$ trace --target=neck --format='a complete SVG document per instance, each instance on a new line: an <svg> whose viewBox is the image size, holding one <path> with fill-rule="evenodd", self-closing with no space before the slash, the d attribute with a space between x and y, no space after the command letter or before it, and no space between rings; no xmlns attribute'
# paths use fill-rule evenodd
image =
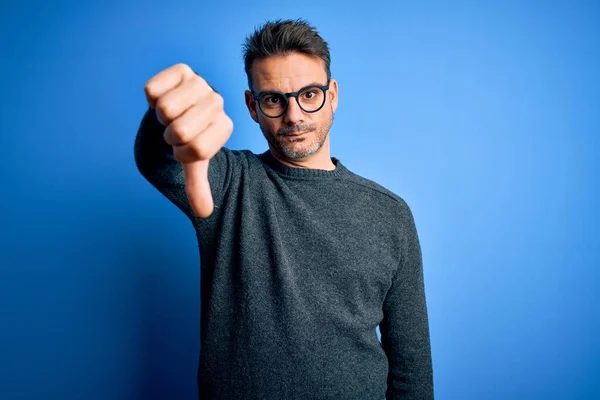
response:
<svg viewBox="0 0 600 400"><path fill-rule="evenodd" d="M299 159L288 159L279 154L270 147L270 151L274 158L284 165L294 168L316 169L332 171L336 168L331 159L330 150L329 138L327 138L322 147L315 153L307 157Z"/></svg>

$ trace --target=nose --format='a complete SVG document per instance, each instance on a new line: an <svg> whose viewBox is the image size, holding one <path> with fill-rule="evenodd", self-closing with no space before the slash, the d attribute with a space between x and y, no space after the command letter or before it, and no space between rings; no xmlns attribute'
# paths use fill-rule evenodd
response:
<svg viewBox="0 0 600 400"><path fill-rule="evenodd" d="M298 103L296 98L290 97L288 101L288 107L284 115L284 119L287 124L293 125L302 122L304 118L304 112L300 107Z"/></svg>

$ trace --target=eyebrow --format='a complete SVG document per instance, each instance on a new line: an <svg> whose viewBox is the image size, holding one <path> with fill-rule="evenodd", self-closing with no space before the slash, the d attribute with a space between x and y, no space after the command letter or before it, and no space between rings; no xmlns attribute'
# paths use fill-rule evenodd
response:
<svg viewBox="0 0 600 400"><path fill-rule="evenodd" d="M315 81L312 82L307 84L301 87L298 91L304 88L312 86L326 86L326 82L325 84ZM265 89L267 90L263 90L256 92L259 93L271 92L282 93L290 93L288 92L283 92L278 90L270 89Z"/></svg>

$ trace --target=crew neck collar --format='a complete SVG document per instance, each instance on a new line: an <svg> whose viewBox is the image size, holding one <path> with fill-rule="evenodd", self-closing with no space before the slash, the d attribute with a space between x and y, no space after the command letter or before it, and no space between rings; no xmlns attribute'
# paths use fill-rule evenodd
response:
<svg viewBox="0 0 600 400"><path fill-rule="evenodd" d="M273 156L269 149L268 150L258 155L258 158L270 166L274 170L280 174L290 177L308 179L316 179L337 177L341 176L345 173L346 169L342 164L340 160L335 157L331 157L331 161L335 166L335 170L313 169L309 168L291 167L282 163Z"/></svg>

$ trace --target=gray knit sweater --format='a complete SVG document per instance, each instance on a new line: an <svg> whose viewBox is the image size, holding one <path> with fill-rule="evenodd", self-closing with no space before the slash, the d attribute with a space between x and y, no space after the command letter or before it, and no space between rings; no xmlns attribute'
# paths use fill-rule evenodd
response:
<svg viewBox="0 0 600 400"><path fill-rule="evenodd" d="M331 159L337 167L333 171L293 168L281 164L267 152L261 154L224 148L209 162L209 179L216 209L208 219L194 217L187 201L182 170L162 136L163 129L152 110L143 117L135 142L135 161L143 177L189 217L196 230L200 252L201 284L201 346L198 373L198 387L201 400L348 400L433 399L433 374L420 245L412 213L404 200L378 184L352 173L336 157ZM380 326L381 344L375 331Z"/></svg>

